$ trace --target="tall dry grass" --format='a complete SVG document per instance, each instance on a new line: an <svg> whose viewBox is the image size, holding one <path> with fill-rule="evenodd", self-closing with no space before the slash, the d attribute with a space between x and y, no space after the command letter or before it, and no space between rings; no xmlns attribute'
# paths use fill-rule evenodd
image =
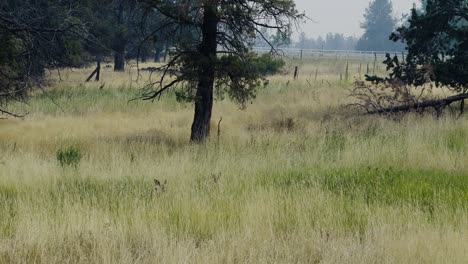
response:
<svg viewBox="0 0 468 264"><path fill-rule="evenodd" d="M273 76L268 87L261 89L256 100L243 111L227 100L217 102L214 110L213 135L210 141L201 145L188 145L193 106L176 102L174 95L169 94L153 104L139 101L128 103L145 83L145 76L138 82L132 81L135 70L118 75L105 68L100 83L83 83L89 70L74 70L60 80L53 75L53 86L47 94L36 94L29 106L19 105L13 109L32 113L24 119L0 120L0 263L466 263L468 242L468 124L466 116L458 119L448 114L440 119L431 116L411 115L396 120L378 117L360 117L346 107L348 82L340 81L339 75L346 65L343 61L310 61L301 65L299 81L292 81L290 74ZM61 164L57 159L57 153L71 148L81 154L76 166ZM221 136L216 136L216 123L222 117ZM154 184L154 179L167 183L165 190ZM322 72L314 81L316 67ZM350 66L350 73L357 67L356 63Z"/></svg>

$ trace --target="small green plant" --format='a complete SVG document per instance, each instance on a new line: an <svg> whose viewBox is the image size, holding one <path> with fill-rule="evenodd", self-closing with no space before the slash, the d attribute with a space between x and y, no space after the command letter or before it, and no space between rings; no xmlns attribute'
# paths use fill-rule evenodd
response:
<svg viewBox="0 0 468 264"><path fill-rule="evenodd" d="M77 167L82 157L81 150L76 146L68 146L70 147L63 148L58 150L56 156L59 163L61 167L71 166L72 167Z"/></svg>

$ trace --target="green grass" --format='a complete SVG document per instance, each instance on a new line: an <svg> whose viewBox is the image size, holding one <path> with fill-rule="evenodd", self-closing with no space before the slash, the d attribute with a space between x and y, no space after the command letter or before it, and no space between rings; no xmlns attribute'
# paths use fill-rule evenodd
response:
<svg viewBox="0 0 468 264"><path fill-rule="evenodd" d="M325 169L315 168L262 173L258 178L257 182L260 186L292 190L299 188L315 187L319 185L323 188L339 196L345 196L348 200L372 205L404 207L410 206L431 214L437 206L455 210L466 210L468 205L468 174L461 172L452 172L407 168L400 169L368 166L368 167L341 168Z"/></svg>
<svg viewBox="0 0 468 264"><path fill-rule="evenodd" d="M351 199L364 202L368 204L378 203L386 205L399 206L413 206L431 214L437 206L453 209L465 209L468 205L468 177L467 173L438 171L419 169L399 169L380 167L367 167L365 168L351 168L335 170L324 173L321 182L327 189L339 195L345 195Z"/></svg>

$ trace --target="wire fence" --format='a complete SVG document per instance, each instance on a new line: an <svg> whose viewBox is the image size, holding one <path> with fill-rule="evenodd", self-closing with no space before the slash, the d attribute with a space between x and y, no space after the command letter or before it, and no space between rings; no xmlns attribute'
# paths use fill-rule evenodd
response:
<svg viewBox="0 0 468 264"><path fill-rule="evenodd" d="M335 50L313 49L282 48L278 49L278 53L283 56L288 58L295 59L311 59L346 60L353 61L351 60L364 61L371 61L375 60L382 61L386 58L386 54L389 54L398 56L404 60L406 56L406 52L396 51L367 51L345 50ZM267 47L254 47L253 51L257 53L267 53L271 51L271 48Z"/></svg>

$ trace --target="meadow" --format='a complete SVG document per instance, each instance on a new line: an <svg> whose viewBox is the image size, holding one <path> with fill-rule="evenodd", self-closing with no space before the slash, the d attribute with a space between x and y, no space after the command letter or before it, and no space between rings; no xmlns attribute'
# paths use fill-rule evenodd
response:
<svg viewBox="0 0 468 264"><path fill-rule="evenodd" d="M285 73L270 77L269 85L259 89L257 98L243 110L226 99L215 102L211 139L203 144L190 144L188 140L193 113L193 105L177 102L174 93L168 93L156 102L131 101L148 79L147 72L137 81L137 68L131 67L123 74L104 67L100 82L84 82L91 69L77 69L51 73L46 93L36 92L28 105L12 105L11 110L30 113L23 119L0 119L0 263L468 263L468 114L459 118L448 113L439 118L429 115L412 114L396 118L362 115L346 106L352 82L367 67L355 61L349 65L348 79L344 74L347 62L343 60L289 61ZM299 64L299 79L292 80L292 68Z"/></svg>

